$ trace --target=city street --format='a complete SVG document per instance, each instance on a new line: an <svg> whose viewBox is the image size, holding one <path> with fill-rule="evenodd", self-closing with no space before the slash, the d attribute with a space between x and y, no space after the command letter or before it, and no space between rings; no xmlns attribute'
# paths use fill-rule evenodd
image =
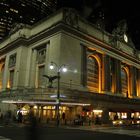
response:
<svg viewBox="0 0 140 140"><path fill-rule="evenodd" d="M20 126L1 126L0 129L0 140L31 140L30 136L32 136L32 139L37 140L57 140L55 139L62 140L88 140L100 140L105 139L112 140L139 140L140 136L140 130L138 127L137 129L133 128L129 128L113 127L108 128L104 127L99 127L95 128L89 127L67 127L63 128L47 127L39 127L35 130L31 131L30 127L27 127L19 125Z"/></svg>

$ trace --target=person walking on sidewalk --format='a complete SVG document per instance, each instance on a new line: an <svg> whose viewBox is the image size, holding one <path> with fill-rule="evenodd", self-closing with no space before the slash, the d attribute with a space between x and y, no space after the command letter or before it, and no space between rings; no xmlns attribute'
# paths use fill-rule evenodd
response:
<svg viewBox="0 0 140 140"><path fill-rule="evenodd" d="M18 123L22 123L23 116L21 111L19 111L18 114Z"/></svg>

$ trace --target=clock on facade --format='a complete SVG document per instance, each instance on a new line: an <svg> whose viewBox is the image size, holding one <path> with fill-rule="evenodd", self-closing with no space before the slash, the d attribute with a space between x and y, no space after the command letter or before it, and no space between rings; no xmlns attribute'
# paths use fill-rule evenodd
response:
<svg viewBox="0 0 140 140"><path fill-rule="evenodd" d="M124 34L124 40L127 44L128 41L128 38L126 34Z"/></svg>

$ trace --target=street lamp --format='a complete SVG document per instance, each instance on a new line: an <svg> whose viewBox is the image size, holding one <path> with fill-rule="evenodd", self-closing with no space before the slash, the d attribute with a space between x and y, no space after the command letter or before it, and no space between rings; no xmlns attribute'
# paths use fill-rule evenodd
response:
<svg viewBox="0 0 140 140"><path fill-rule="evenodd" d="M64 64L59 66L54 62L51 62L50 64L50 68L51 70L56 69L57 71L57 80L58 78L57 85L57 98L56 103L57 101L56 108L56 113L57 117L56 119L57 123L56 121L57 125L58 126L59 126L60 120L59 112L60 100L60 73L63 72L67 72L67 69L65 65Z"/></svg>

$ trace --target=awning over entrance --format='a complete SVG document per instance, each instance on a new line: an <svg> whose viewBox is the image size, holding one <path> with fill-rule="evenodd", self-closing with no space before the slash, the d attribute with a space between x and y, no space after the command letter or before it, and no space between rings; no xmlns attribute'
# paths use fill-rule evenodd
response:
<svg viewBox="0 0 140 140"><path fill-rule="evenodd" d="M29 108L31 107L27 104L25 104L22 109L27 110L31 109Z"/></svg>
<svg viewBox="0 0 140 140"><path fill-rule="evenodd" d="M28 104L32 105L41 104L48 105L46 104L51 105L57 105L58 103L54 101L35 101L21 100L3 100L2 103L17 104ZM77 106L90 106L90 104L75 102L60 102L60 105Z"/></svg>

